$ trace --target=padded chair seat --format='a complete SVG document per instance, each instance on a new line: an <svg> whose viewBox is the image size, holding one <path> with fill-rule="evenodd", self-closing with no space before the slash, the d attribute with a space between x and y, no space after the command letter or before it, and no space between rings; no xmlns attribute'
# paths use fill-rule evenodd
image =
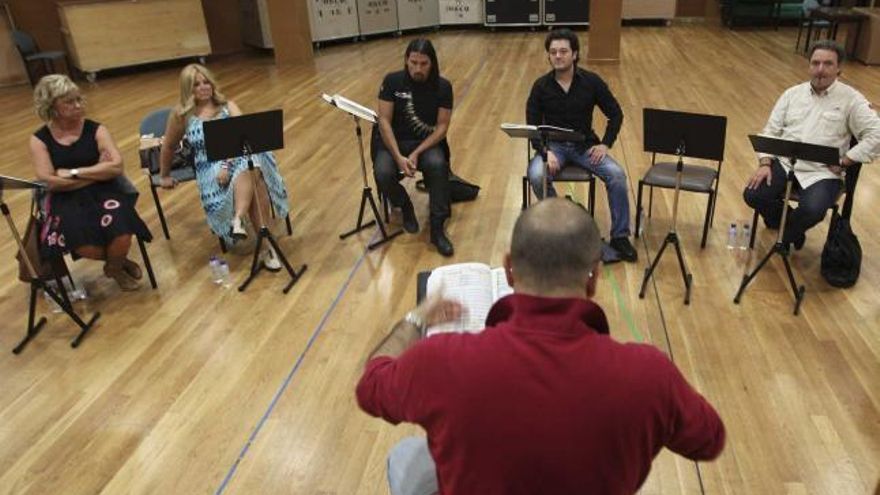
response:
<svg viewBox="0 0 880 495"><path fill-rule="evenodd" d="M52 60L65 57L65 53L61 51L45 51L32 54L25 56L25 61L48 60Z"/></svg>
<svg viewBox="0 0 880 495"><path fill-rule="evenodd" d="M587 170L577 166L564 166L553 178L554 181L563 181L561 182L570 181L589 181L593 179L593 174Z"/></svg>
<svg viewBox="0 0 880 495"><path fill-rule="evenodd" d="M195 180L195 173L192 167L187 166L182 168L172 169L170 174L172 178L179 182L185 182ZM152 185L159 187L161 184L161 176L158 174L151 174L150 178Z"/></svg>
<svg viewBox="0 0 880 495"><path fill-rule="evenodd" d="M713 192L713 184L717 176L717 169L710 167L685 164L683 168L681 189L685 191L708 193ZM676 180L676 163L664 162L660 163L655 163L649 170L643 179L644 183L650 186L669 188L674 188Z"/></svg>

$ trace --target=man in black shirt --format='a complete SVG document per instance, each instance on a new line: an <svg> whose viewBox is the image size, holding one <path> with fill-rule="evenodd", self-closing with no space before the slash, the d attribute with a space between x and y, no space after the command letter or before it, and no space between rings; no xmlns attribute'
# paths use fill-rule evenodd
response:
<svg viewBox="0 0 880 495"><path fill-rule="evenodd" d="M536 80L529 95L526 111L528 125L549 125L575 130L586 136L586 143L550 142L545 150L537 140L532 143L537 152L528 167L529 180L536 195L542 199L544 168L543 157L546 157L549 171L547 191L549 196L557 195L550 179L565 165L573 165L586 169L601 179L606 185L611 216L611 245L626 261L636 261L638 254L628 239L630 233L629 206L626 175L621 167L607 152L614 143L623 122L622 110L606 84L597 74L577 67L579 44L576 34L568 29L557 29L549 33L544 42L553 70ZM593 109L597 105L608 120L604 136L601 141L592 128Z"/></svg>
<svg viewBox="0 0 880 495"><path fill-rule="evenodd" d="M381 140L374 153L374 175L379 190L388 197L393 205L402 209L404 229L410 233L418 233L419 227L412 203L406 191L399 181L404 177L413 177L417 169L421 171L429 194L431 241L443 256L453 255L453 245L444 232L444 222L450 215L450 198L448 148L445 138L451 117L453 94L450 82L439 76L439 66L433 45L427 39L416 39L409 44L405 53L405 70L386 75L379 93L378 124Z"/></svg>

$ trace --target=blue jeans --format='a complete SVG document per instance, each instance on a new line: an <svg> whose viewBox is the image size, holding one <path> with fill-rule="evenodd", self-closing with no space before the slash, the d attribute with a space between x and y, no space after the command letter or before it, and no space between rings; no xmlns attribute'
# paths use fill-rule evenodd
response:
<svg viewBox="0 0 880 495"><path fill-rule="evenodd" d="M400 441L389 454L387 463L389 488L392 495L432 495L438 493L438 484L435 464L429 452L426 439L419 437L407 437Z"/></svg>
<svg viewBox="0 0 880 495"><path fill-rule="evenodd" d="M566 142L551 142L548 147L556 156L561 165L573 165L587 170L596 176L605 183L611 216L611 223L610 238L628 237L630 233L630 215L626 175L622 168L610 155L606 155L598 164L591 164L586 146L582 144ZM529 164L527 174L530 183L535 194L539 199L543 199L542 194L544 167L542 158L540 154L536 154ZM548 180L547 190L548 196L553 197L557 195L552 183L552 175Z"/></svg>

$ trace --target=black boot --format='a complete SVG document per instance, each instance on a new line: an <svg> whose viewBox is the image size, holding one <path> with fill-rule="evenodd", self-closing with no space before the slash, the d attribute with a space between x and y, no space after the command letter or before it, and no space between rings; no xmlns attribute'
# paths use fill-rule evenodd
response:
<svg viewBox="0 0 880 495"><path fill-rule="evenodd" d="M419 225L412 202L407 198L401 208L402 213L403 225L404 230L411 234L416 234L419 230Z"/></svg>
<svg viewBox="0 0 880 495"><path fill-rule="evenodd" d="M446 235L442 225L438 227L432 225L430 239L432 244L434 244L441 255L448 257L454 255L454 249L452 243Z"/></svg>

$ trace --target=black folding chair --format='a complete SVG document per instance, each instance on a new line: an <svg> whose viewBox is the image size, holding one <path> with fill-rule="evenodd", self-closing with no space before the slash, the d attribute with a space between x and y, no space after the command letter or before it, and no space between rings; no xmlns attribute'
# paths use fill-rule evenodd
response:
<svg viewBox="0 0 880 495"><path fill-rule="evenodd" d="M25 66L30 83L33 87L41 76L56 73L54 61L61 59L66 60L66 54L62 51L41 51L33 38L26 32L19 30L13 30L12 34L13 40ZM42 73L37 72L33 69L42 66Z"/></svg>

